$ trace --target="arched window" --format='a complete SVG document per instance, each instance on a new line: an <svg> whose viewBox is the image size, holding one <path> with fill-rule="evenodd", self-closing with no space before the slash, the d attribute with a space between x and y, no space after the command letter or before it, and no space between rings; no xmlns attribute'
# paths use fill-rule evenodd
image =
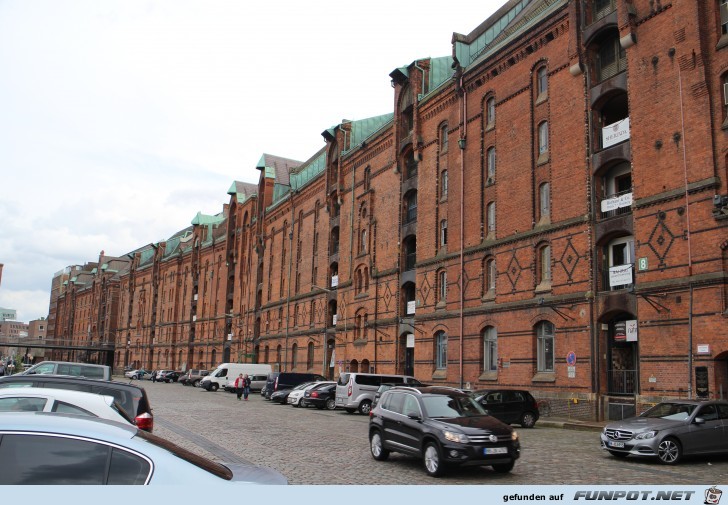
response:
<svg viewBox="0 0 728 505"><path fill-rule="evenodd" d="M441 173L441 180L440 178L441 186L441 190L440 195L442 199L443 199L447 198L448 190L448 171L444 169Z"/></svg>
<svg viewBox="0 0 728 505"><path fill-rule="evenodd" d="M446 303L447 297L447 271L443 269L438 274L438 291L439 295L438 300L439 303Z"/></svg>
<svg viewBox="0 0 728 505"><path fill-rule="evenodd" d="M368 231L366 228L361 231L360 252L361 254L365 254L367 253L368 245Z"/></svg>
<svg viewBox="0 0 728 505"><path fill-rule="evenodd" d="M545 121L538 124L538 149L539 157L546 156L548 155L549 145L549 139L548 122Z"/></svg>
<svg viewBox="0 0 728 505"><path fill-rule="evenodd" d="M485 264L484 273L485 280L484 285L485 296L495 296L496 286L496 278L497 274L495 258L486 258Z"/></svg>
<svg viewBox="0 0 728 505"><path fill-rule="evenodd" d="M487 151L487 176L490 182L494 181L496 170L496 151L495 147L490 147Z"/></svg>
<svg viewBox="0 0 728 505"><path fill-rule="evenodd" d="M270 361L270 349L268 345L266 345L264 349L264 363L269 363Z"/></svg>
<svg viewBox="0 0 728 505"><path fill-rule="evenodd" d="M497 333L495 327L486 327L482 332L481 336L483 343L484 358L483 369L484 372L498 371Z"/></svg>
<svg viewBox="0 0 728 505"><path fill-rule="evenodd" d="M550 219L550 186L547 181L539 186L539 216L541 222L548 222Z"/></svg>
<svg viewBox="0 0 728 505"><path fill-rule="evenodd" d="M537 370L540 372L554 372L554 361L555 327L550 321L542 321L536 325L537 347Z"/></svg>
<svg viewBox="0 0 728 505"><path fill-rule="evenodd" d="M277 346L276 353L276 363L278 364L279 370L282 370L283 363L282 358L282 347L280 344Z"/></svg>
<svg viewBox="0 0 728 505"><path fill-rule="evenodd" d="M440 331L435 334L435 365L437 369L447 369L447 335L444 331Z"/></svg>
<svg viewBox="0 0 728 505"><path fill-rule="evenodd" d="M550 288L551 278L551 252L549 244L541 244L537 249L537 262L536 266L537 280L539 287L546 288Z"/></svg>
<svg viewBox="0 0 728 505"><path fill-rule="evenodd" d="M490 97L486 102L486 126L489 128L494 126L496 117L495 101L495 97Z"/></svg>
<svg viewBox="0 0 728 505"><path fill-rule="evenodd" d="M537 69L536 76L536 82L537 100L541 101L547 98L548 90L548 79L547 70L546 66L542 66Z"/></svg>
<svg viewBox="0 0 728 505"><path fill-rule="evenodd" d="M413 95L411 86L407 85L402 91L399 110L400 114L401 132L401 138L407 137L413 129L414 119Z"/></svg>
<svg viewBox="0 0 728 505"><path fill-rule="evenodd" d="M313 341L308 343L307 356L307 369L313 369L314 363L314 345Z"/></svg>
<svg viewBox="0 0 728 505"><path fill-rule="evenodd" d="M291 370L295 370L297 366L297 362L298 346L295 342L292 346L291 351Z"/></svg>
<svg viewBox="0 0 728 505"><path fill-rule="evenodd" d="M486 208L487 228L487 234L489 238L494 238L496 230L496 202L489 202Z"/></svg>
<svg viewBox="0 0 728 505"><path fill-rule="evenodd" d="M448 148L448 126L445 122L440 128L440 152L446 152Z"/></svg>
<svg viewBox="0 0 728 505"><path fill-rule="evenodd" d="M417 221L417 190L413 190L408 192L405 196L405 210L404 223L407 224L412 223Z"/></svg>

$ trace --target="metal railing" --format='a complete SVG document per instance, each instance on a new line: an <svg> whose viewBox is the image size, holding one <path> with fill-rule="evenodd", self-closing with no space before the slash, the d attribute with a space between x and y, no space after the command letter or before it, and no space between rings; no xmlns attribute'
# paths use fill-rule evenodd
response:
<svg viewBox="0 0 728 505"><path fill-rule="evenodd" d="M609 394L634 394L637 392L638 378L636 370L608 370L608 382Z"/></svg>

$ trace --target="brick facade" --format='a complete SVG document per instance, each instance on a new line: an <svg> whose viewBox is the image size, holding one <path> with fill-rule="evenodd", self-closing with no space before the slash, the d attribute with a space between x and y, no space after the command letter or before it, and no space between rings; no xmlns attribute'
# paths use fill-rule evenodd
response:
<svg viewBox="0 0 728 505"><path fill-rule="evenodd" d="M521 387L550 400L553 412L579 418L614 418L665 398L702 395L695 381L696 369L707 368L709 397L717 397L728 387L728 211L726 207L726 110L723 89L728 65L717 2L585 1L510 1L469 35L453 34L453 56L418 60L391 72L394 110L389 115L344 122L322 133L327 146L303 163L264 154L256 168L261 172L258 186L237 182L229 189L230 201L217 216L198 215L187 228L166 241L129 253L115 271L85 268L59 296L50 316L57 332L84 346L95 337L114 343L113 365L153 368L212 367L223 361L265 361L284 371L312 371L334 377L347 370L413 374L423 382L473 388ZM103 300L119 300L114 309L100 305Z"/></svg>

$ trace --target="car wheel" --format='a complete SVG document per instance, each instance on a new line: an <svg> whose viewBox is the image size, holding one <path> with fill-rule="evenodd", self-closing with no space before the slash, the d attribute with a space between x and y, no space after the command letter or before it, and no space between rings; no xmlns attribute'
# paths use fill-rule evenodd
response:
<svg viewBox="0 0 728 505"><path fill-rule="evenodd" d="M216 392L219 388L219 385L216 383L212 383L210 387L210 389L212 392Z"/></svg>
<svg viewBox="0 0 728 505"><path fill-rule="evenodd" d="M520 422L521 426L524 428L533 428L536 422L536 418L534 414L531 412L525 412L522 416Z"/></svg>
<svg viewBox="0 0 728 505"><path fill-rule="evenodd" d="M668 437L662 440L658 446L658 457L661 462L665 464L676 464L681 459L682 453L682 449L678 440L672 437Z"/></svg>
<svg viewBox="0 0 728 505"><path fill-rule="evenodd" d="M492 466L494 471L498 473L508 473L513 469L515 462L513 460L508 463L501 464L497 464Z"/></svg>
<svg viewBox="0 0 728 505"><path fill-rule="evenodd" d="M625 458L629 455L628 454L627 452L622 452L610 450L608 452L613 456L619 458Z"/></svg>
<svg viewBox="0 0 728 505"><path fill-rule="evenodd" d="M326 400L326 409L331 410L335 410L336 406L335 404L335 400L332 398L330 398Z"/></svg>
<svg viewBox="0 0 728 505"><path fill-rule="evenodd" d="M367 400L365 400L360 403L359 408L359 412L364 415L368 415L371 410L371 402Z"/></svg>
<svg viewBox="0 0 728 505"><path fill-rule="evenodd" d="M193 386L195 387L199 387L200 385L200 380L198 379L193 382Z"/></svg>
<svg viewBox="0 0 728 505"><path fill-rule="evenodd" d="M428 442L425 448L423 461L426 473L432 477L437 477L441 475L443 471L443 465L439 447L433 442Z"/></svg>
<svg viewBox="0 0 728 505"><path fill-rule="evenodd" d="M389 457L390 451L384 448L382 439L379 431L373 431L370 437L370 447L371 453L374 459L378 461L384 461Z"/></svg>
<svg viewBox="0 0 728 505"><path fill-rule="evenodd" d="M293 407L300 408L301 406L302 400L300 400L292 405L295 406Z"/></svg>
<svg viewBox="0 0 728 505"><path fill-rule="evenodd" d="M350 414L354 414L352 413L356 412L356 409L350 408L346 408L345 411Z"/></svg>

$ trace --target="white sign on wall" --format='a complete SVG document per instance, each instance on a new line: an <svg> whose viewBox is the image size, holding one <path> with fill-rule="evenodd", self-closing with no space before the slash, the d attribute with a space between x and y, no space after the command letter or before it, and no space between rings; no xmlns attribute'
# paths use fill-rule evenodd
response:
<svg viewBox="0 0 728 505"><path fill-rule="evenodd" d="M602 147L606 148L626 140L630 138L630 128L629 117L606 126L602 130Z"/></svg>
<svg viewBox="0 0 728 505"><path fill-rule="evenodd" d="M609 278L610 286L616 286L632 284L633 280L632 269L633 271L633 264L628 264L624 265L614 266L609 268Z"/></svg>
<svg viewBox="0 0 728 505"><path fill-rule="evenodd" d="M414 334L410 333L406 335L406 347L409 348L414 348L415 346L415 341Z"/></svg>
<svg viewBox="0 0 728 505"><path fill-rule="evenodd" d="M697 349L697 353L700 354L710 354L710 345L708 344L698 344Z"/></svg>
<svg viewBox="0 0 728 505"><path fill-rule="evenodd" d="M620 208L627 207L631 206L633 202L632 192L606 199L601 201L601 212L608 212Z"/></svg>
<svg viewBox="0 0 728 505"><path fill-rule="evenodd" d="M638 341L638 327L637 320L625 320L626 326L626 341L630 342L634 342Z"/></svg>
<svg viewBox="0 0 728 505"><path fill-rule="evenodd" d="M415 314L416 301L412 300L414 301L408 301L407 304L407 314Z"/></svg>

